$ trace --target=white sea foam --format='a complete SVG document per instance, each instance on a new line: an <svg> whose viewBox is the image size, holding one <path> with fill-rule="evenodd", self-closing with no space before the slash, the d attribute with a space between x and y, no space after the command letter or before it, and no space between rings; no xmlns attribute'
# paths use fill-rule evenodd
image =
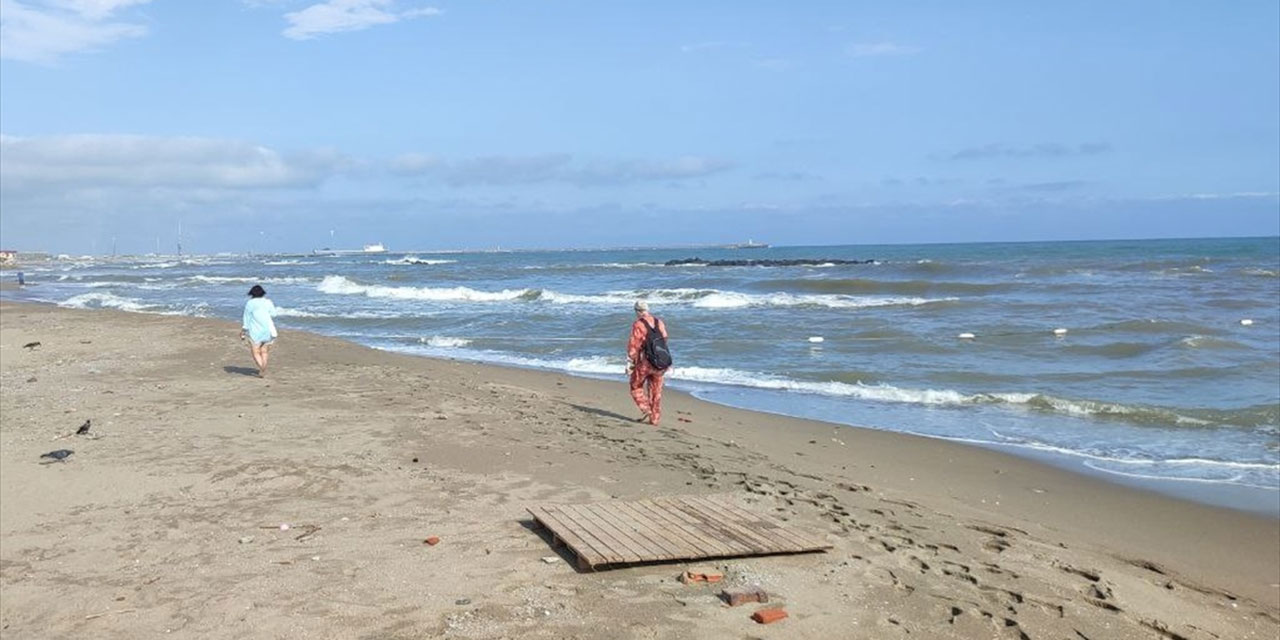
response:
<svg viewBox="0 0 1280 640"><path fill-rule="evenodd" d="M197 275L189 278L192 281L214 284L245 283L278 284L304 284L313 282L312 279L304 277L274 277L264 278L233 276L211 276Z"/></svg>
<svg viewBox="0 0 1280 640"><path fill-rule="evenodd" d="M600 294L581 294L533 289L509 289L493 292L461 287L444 288L373 285L363 285L338 274L325 277L317 289L324 293L350 295L365 295L369 297L464 302L502 302L520 299L558 304L581 304L615 306L626 306L640 298L655 304L686 305L708 309L732 309L750 307L778 307L815 306L831 308L858 308L903 305L911 306L951 300L956 298L931 299L927 298L829 295L753 294L705 289L682 288L641 291L611 291Z"/></svg>
<svg viewBox="0 0 1280 640"><path fill-rule="evenodd" d="M1247 275L1265 277L1272 277L1270 278L1280 277L1280 271L1270 269L1258 268L1248 268L1243 269L1243 273Z"/></svg>
<svg viewBox="0 0 1280 640"><path fill-rule="evenodd" d="M1089 452L1067 447L1052 445L1037 441L1006 436L994 430L990 430L996 440L989 440L906 431L910 434L972 444L1009 446L1083 459L1084 466L1098 471L1122 476L1157 480L1169 480L1223 484L1232 484L1276 490L1277 486L1241 482L1248 473L1271 473L1280 472L1280 464L1229 461L1200 458L1183 458L1163 459L1120 457ZM1149 472L1143 473L1135 469L1151 469L1161 467L1173 467L1199 471L1204 474L1233 474L1228 477L1206 477L1181 475L1174 475ZM1115 467L1128 467L1136 470L1122 470Z"/></svg>
<svg viewBox="0 0 1280 640"><path fill-rule="evenodd" d="M861 308L887 306L913 306L958 299L954 298L933 299L914 297L892 297L776 293L770 294L752 294L733 292L715 292L700 298L692 303L696 308L725 309L752 307L798 307L802 306L836 308Z"/></svg>
<svg viewBox="0 0 1280 640"><path fill-rule="evenodd" d="M317 290L323 293L343 295L363 295L373 298L385 298L434 301L492 302L509 301L528 295L534 290L524 289L487 292L464 287L439 288L425 287L396 287L380 285L362 285L343 276L331 275L325 277L321 283L317 286Z"/></svg>
<svg viewBox="0 0 1280 640"><path fill-rule="evenodd" d="M118 296L111 293L94 292L77 295L59 303L63 307L84 309L97 308L112 308L129 311L147 311L148 307L135 299Z"/></svg>
<svg viewBox="0 0 1280 640"><path fill-rule="evenodd" d="M632 304L637 296L625 293L609 293L601 295L585 295L561 293L545 290L539 293L538 300L559 304L589 304L626 306Z"/></svg>
<svg viewBox="0 0 1280 640"><path fill-rule="evenodd" d="M647 263L643 262L629 263L618 263L570 264L540 265L527 265L520 267L523 270L555 270L588 269L594 268L599 269L624 269L647 268L661 267L665 265L658 263Z"/></svg>
<svg viewBox="0 0 1280 640"><path fill-rule="evenodd" d="M305 261L292 259L290 260L266 261L262 264L269 266L282 266L305 265L319 264L317 262L311 261Z"/></svg>
<svg viewBox="0 0 1280 640"><path fill-rule="evenodd" d="M206 258L199 258L195 259L187 259L142 263L129 266L130 269L160 269L171 268L181 266L205 266L228 265L235 264L235 262L210 260Z"/></svg>
<svg viewBox="0 0 1280 640"><path fill-rule="evenodd" d="M413 256L405 256L397 259L389 259L382 261L383 264L394 265L435 265L456 263L458 260L448 259L424 259Z"/></svg>
<svg viewBox="0 0 1280 640"><path fill-rule="evenodd" d="M283 317L319 318L330 317L326 314L314 312L298 309L294 309L277 306L276 311L278 316Z"/></svg>
<svg viewBox="0 0 1280 640"><path fill-rule="evenodd" d="M94 309L111 308L125 311L147 313L163 315L203 316L210 310L206 304L200 303L180 308L171 308L158 305L150 305L135 299L119 296L105 292L93 292L77 295L58 303L59 306L82 309Z"/></svg>
<svg viewBox="0 0 1280 640"><path fill-rule="evenodd" d="M1058 398L1035 393L968 393L947 389L914 389L882 384L875 385L834 381L804 381L734 369L676 365L668 375L669 379L720 385L726 385L859 399L867 401L940 407L958 407L980 405L1008 405L1021 406L1084 418L1097 417L1111 417L1189 425L1207 425L1211 422L1161 409L1129 406L1110 403ZM531 367L555 369L580 373L613 375L624 373L623 361L596 357L567 360L549 360L496 353L472 353L474 359Z"/></svg>
<svg viewBox="0 0 1280 640"><path fill-rule="evenodd" d="M460 348L471 344L471 340L463 338L450 337L446 336L432 336L429 338L420 338L419 341L432 347L443 348Z"/></svg>

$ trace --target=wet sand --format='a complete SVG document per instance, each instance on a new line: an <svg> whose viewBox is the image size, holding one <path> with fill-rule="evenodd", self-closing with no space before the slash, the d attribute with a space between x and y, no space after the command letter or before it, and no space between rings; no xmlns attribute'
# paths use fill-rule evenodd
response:
<svg viewBox="0 0 1280 640"><path fill-rule="evenodd" d="M283 328L268 379L258 379L234 322L77 309L0 302L0 623L5 638L436 638L1266 638L1280 633L1280 521L1121 487L993 451L948 442L742 411L668 392L662 429L639 424L623 383L393 354ZM773 515L834 545L831 552L695 562L720 568L732 585L760 584L792 617L765 627L748 619L757 606L726 607L714 596L720 586L686 586L674 580L686 564L654 564L582 573L531 524L526 506L688 494L722 494L747 509ZM62 447L76 451L64 462L46 462L39 454ZM91 419L90 436L68 435Z"/></svg>

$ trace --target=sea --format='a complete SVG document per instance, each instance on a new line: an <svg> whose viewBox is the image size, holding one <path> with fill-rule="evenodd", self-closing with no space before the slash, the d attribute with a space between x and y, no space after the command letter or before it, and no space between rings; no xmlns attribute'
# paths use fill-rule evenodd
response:
<svg viewBox="0 0 1280 640"><path fill-rule="evenodd" d="M667 384L714 403L863 427L916 434L1002 450L1121 483L1280 517L1280 238L1264 238L951 244L514 251L428 251L325 254L96 257L61 257L23 266L27 287L2 293L3 297L58 305L239 320L249 286L261 283L280 310L279 329L319 333L390 351L618 380L623 395L625 344L635 300L645 300L667 323L676 363Z"/></svg>

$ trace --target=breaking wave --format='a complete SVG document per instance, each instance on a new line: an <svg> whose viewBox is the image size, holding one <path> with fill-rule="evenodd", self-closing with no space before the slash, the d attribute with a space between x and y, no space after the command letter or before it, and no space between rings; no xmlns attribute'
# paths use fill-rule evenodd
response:
<svg viewBox="0 0 1280 640"><path fill-rule="evenodd" d="M514 300L537 293L537 290L525 289L504 290L499 292L487 292L465 287L438 288L426 287L397 287L381 285L362 285L343 276L330 275L325 277L317 287L318 292L341 295L362 295L372 298L383 298L437 301L497 302Z"/></svg>
<svg viewBox="0 0 1280 640"><path fill-rule="evenodd" d="M538 301L558 304L627 305L640 298L655 304L687 305L707 309L735 309L749 307L797 307L856 308L887 306L911 306L950 301L957 298L937 298L795 294L786 293L754 294L708 289L681 288L644 291L613 291L600 294L573 294L541 289L507 289L499 291L482 291L466 287L451 287L447 288L370 285L361 284L343 276L329 275L319 284L318 290L323 293L346 295L363 295L373 298L386 298L443 301L481 302Z"/></svg>
<svg viewBox="0 0 1280 640"><path fill-rule="evenodd" d="M424 259L413 256L405 256L397 259L389 259L382 261L383 264L394 265L435 265L456 263L456 260L448 259Z"/></svg>
<svg viewBox="0 0 1280 640"><path fill-rule="evenodd" d="M162 305L147 304L132 298L123 297L104 292L93 292L74 296L57 304L62 307L82 309L116 309L125 311L167 315L203 316L207 313L208 307L204 303L176 309Z"/></svg>

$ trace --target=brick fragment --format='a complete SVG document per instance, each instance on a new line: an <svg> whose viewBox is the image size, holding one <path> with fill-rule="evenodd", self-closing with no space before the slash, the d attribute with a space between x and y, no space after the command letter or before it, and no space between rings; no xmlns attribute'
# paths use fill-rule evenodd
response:
<svg viewBox="0 0 1280 640"><path fill-rule="evenodd" d="M426 538L423 542L428 545L434 546L440 542L440 538L436 536L431 536Z"/></svg>
<svg viewBox="0 0 1280 640"><path fill-rule="evenodd" d="M762 624L770 624L788 617L788 613L782 608L771 608L756 611L751 617L755 622Z"/></svg>
<svg viewBox="0 0 1280 640"><path fill-rule="evenodd" d="M729 590L723 590L719 596L730 606L733 607L755 602L762 603L767 603L769 600L768 594L756 585L745 589Z"/></svg>
<svg viewBox="0 0 1280 640"><path fill-rule="evenodd" d="M717 583L723 580L723 573L707 567L690 568L681 574L679 578L682 583L689 584L699 582Z"/></svg>

